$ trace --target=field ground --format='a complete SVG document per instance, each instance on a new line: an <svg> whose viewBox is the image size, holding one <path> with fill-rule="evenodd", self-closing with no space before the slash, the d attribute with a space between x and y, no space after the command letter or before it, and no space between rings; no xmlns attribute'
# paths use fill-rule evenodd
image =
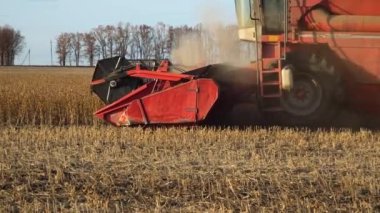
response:
<svg viewBox="0 0 380 213"><path fill-rule="evenodd" d="M234 212L245 211L249 212L294 211L380 212L380 132L372 130L320 130L268 128L251 127L246 129L202 127L186 128L116 128L98 123L92 116L92 112L101 105L89 92L88 83L92 73L88 70L30 70L22 71L0 68L0 212L13 211L31 212L36 211L111 211L129 212L134 211L176 211L191 212L198 211L221 212L230 211Z"/></svg>

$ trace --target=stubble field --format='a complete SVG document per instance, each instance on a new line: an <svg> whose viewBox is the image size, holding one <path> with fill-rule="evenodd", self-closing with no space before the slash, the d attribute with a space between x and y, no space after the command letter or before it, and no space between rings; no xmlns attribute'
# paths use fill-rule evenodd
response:
<svg viewBox="0 0 380 213"><path fill-rule="evenodd" d="M93 118L92 113L102 105L88 90L92 69L36 68L0 68L0 211L30 212L35 211L103 211L136 212L167 211L250 212L292 211L308 212L335 211L350 212L357 211L380 212L380 133L373 130L317 130L255 127L245 128L188 127L184 128L117 128L105 125Z"/></svg>

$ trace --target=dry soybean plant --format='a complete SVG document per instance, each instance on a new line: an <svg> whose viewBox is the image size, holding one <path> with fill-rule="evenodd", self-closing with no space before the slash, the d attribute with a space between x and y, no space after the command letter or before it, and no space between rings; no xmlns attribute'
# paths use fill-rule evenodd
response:
<svg viewBox="0 0 380 213"><path fill-rule="evenodd" d="M95 110L101 106L100 102L96 98L90 94L89 83L91 79L91 69L65 68L0 68L0 123L4 125L88 125L97 122L92 115Z"/></svg>

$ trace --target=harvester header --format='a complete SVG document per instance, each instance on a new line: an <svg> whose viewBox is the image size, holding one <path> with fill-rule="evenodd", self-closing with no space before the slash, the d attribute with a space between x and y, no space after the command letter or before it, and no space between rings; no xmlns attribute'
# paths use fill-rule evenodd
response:
<svg viewBox="0 0 380 213"><path fill-rule="evenodd" d="M150 60L127 60L123 57L116 57L99 61L96 67L91 86L92 90L107 106L94 113L97 117L110 123L117 126L145 125L152 124L189 124L202 123L213 114L231 105L230 101L234 101L233 90L237 86L233 86L233 79L212 78L213 75L219 74L219 72L226 72L233 67L224 66L221 70L219 65L209 66L182 73L174 72L175 67L167 60L158 61ZM228 91L221 90L223 84ZM220 97L222 93L224 97Z"/></svg>

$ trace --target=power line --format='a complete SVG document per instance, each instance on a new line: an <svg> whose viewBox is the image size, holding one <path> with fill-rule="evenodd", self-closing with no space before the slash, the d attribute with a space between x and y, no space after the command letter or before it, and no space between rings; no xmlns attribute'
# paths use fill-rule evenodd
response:
<svg viewBox="0 0 380 213"><path fill-rule="evenodd" d="M29 63L29 67L31 65L30 58L30 51L31 53L30 49L29 49L24 58L21 64L21 66L22 64L23 66L28 58Z"/></svg>

